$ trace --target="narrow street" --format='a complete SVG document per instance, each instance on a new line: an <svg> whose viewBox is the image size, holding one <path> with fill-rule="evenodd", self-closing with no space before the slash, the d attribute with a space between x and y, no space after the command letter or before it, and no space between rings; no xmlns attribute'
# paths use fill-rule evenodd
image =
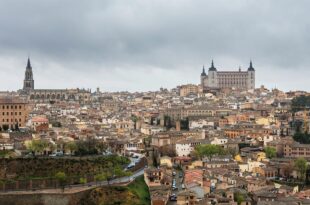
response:
<svg viewBox="0 0 310 205"><path fill-rule="evenodd" d="M180 191L181 193L182 189L183 177L183 172L180 170L173 169L173 171L177 174L172 178L175 179L176 183L177 190L173 190L172 186L171 188L171 195L175 194L176 197ZM167 204L170 205L176 205L177 203L177 201L171 201L170 198ZM180 174L182 174L182 177L180 177Z"/></svg>

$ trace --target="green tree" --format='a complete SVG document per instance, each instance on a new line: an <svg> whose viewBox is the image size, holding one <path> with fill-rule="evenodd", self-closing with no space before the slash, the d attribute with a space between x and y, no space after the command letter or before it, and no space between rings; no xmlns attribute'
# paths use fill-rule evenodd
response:
<svg viewBox="0 0 310 205"><path fill-rule="evenodd" d="M98 154L98 150L96 148L96 140L92 138L88 138L87 140L80 140L76 142L77 148L76 152L74 153L77 155L83 156L84 155L91 155Z"/></svg>
<svg viewBox="0 0 310 205"><path fill-rule="evenodd" d="M306 177L306 173L308 168L308 165L307 160L306 160L303 158L297 158L294 162L295 167L297 170L299 174L299 176L302 182L303 181L304 181Z"/></svg>
<svg viewBox="0 0 310 205"><path fill-rule="evenodd" d="M56 122L58 121L54 122L51 123L53 127L62 127L62 126L61 122Z"/></svg>
<svg viewBox="0 0 310 205"><path fill-rule="evenodd" d="M102 153L108 148L108 146L105 142L101 141L98 141L95 146L98 151L99 149L99 153L103 154Z"/></svg>
<svg viewBox="0 0 310 205"><path fill-rule="evenodd" d="M36 140L38 139L34 139L32 140L28 143L26 145L27 150L31 152L33 155L34 156L35 156L37 152L38 153L42 154L42 153L45 149L49 147L49 143L45 140L40 140L42 139Z"/></svg>
<svg viewBox="0 0 310 205"><path fill-rule="evenodd" d="M72 157L72 155L78 148L75 142L73 141L69 142L66 144L66 147L70 150L70 154Z"/></svg>
<svg viewBox="0 0 310 205"><path fill-rule="evenodd" d="M19 126L17 122L15 125L15 131L19 131Z"/></svg>
<svg viewBox="0 0 310 205"><path fill-rule="evenodd" d="M159 146L158 152L159 150L160 155L163 156L175 157L176 155L176 153L174 147L171 145L165 145L160 147Z"/></svg>
<svg viewBox="0 0 310 205"><path fill-rule="evenodd" d="M239 205L243 202L244 202L245 199L244 195L243 195L239 193L235 193L234 196L234 201L237 202L238 205Z"/></svg>
<svg viewBox="0 0 310 205"><path fill-rule="evenodd" d="M98 182L99 181L101 185L101 182L106 180L108 183L109 186L111 181L111 180L115 178L121 177L128 176L132 175L132 173L128 171L124 171L120 165L112 162L108 162L106 166L106 167L102 173L98 174L95 176L95 180Z"/></svg>
<svg viewBox="0 0 310 205"><path fill-rule="evenodd" d="M170 129L172 126L172 124L170 116L165 115L164 118L164 126L168 129Z"/></svg>
<svg viewBox="0 0 310 205"><path fill-rule="evenodd" d="M276 157L276 148L272 147L265 147L264 151L265 151L267 158L273 159L272 158Z"/></svg>
<svg viewBox="0 0 310 205"><path fill-rule="evenodd" d="M5 124L2 126L2 127L4 131L7 131L9 129L9 125Z"/></svg>
<svg viewBox="0 0 310 205"><path fill-rule="evenodd" d="M79 183L82 184L86 184L87 183L87 179L83 177L82 176L79 180Z"/></svg>
<svg viewBox="0 0 310 205"><path fill-rule="evenodd" d="M183 130L189 130L189 118L185 118L187 119L184 119L180 121L182 131Z"/></svg>
<svg viewBox="0 0 310 205"><path fill-rule="evenodd" d="M206 156L210 161L216 155L222 155L226 153L225 150L221 147L217 145L209 144L205 144L203 145L199 145L195 147L195 153L198 158L201 159Z"/></svg>
<svg viewBox="0 0 310 205"><path fill-rule="evenodd" d="M296 132L293 137L294 140L302 144L310 144L310 134L306 133Z"/></svg>
<svg viewBox="0 0 310 205"><path fill-rule="evenodd" d="M102 181L107 180L107 177L105 173L101 173L96 175L95 176L96 183L100 182L100 186L102 182Z"/></svg>
<svg viewBox="0 0 310 205"><path fill-rule="evenodd" d="M291 107L293 112L295 112L303 110L306 108L310 108L310 96L301 95L301 96L296 97L292 100Z"/></svg>
<svg viewBox="0 0 310 205"><path fill-rule="evenodd" d="M67 180L67 177L65 173L63 172L57 172L55 175L55 177L59 183L60 187L61 185L62 191L63 193L64 191Z"/></svg>

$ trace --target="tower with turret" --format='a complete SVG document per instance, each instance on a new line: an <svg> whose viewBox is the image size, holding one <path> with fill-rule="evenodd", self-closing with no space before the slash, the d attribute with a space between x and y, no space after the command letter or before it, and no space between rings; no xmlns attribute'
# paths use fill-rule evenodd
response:
<svg viewBox="0 0 310 205"><path fill-rule="evenodd" d="M208 71L208 87L213 88L217 88L218 86L217 70L214 65L214 63L212 59L211 66Z"/></svg>
<svg viewBox="0 0 310 205"><path fill-rule="evenodd" d="M250 65L247 71L248 75L247 89L249 90L251 89L255 89L255 70L252 64L252 61L250 61Z"/></svg>
<svg viewBox="0 0 310 205"><path fill-rule="evenodd" d="M23 90L27 92L33 90L34 90L34 82L32 69L29 57L28 59L25 73L24 83L23 86Z"/></svg>

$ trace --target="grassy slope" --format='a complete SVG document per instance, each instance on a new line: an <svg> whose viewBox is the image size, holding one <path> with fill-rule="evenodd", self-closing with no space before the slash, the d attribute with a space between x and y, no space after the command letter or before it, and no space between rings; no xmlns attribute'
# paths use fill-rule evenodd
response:
<svg viewBox="0 0 310 205"><path fill-rule="evenodd" d="M80 202L81 205L150 205L150 198L148 188L144 181L143 176L137 178L134 182L127 186L113 186L99 187L94 189L84 198Z"/></svg>
<svg viewBox="0 0 310 205"><path fill-rule="evenodd" d="M150 205L150 198L149 191L147 185L146 185L144 180L144 176L139 176L141 177L136 178L136 180L128 186L128 189L132 192L138 195L139 198L141 202L141 205Z"/></svg>

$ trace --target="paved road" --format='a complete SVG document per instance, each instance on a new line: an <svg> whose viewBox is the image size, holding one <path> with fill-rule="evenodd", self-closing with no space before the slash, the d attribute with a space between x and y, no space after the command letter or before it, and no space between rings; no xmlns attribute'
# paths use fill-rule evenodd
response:
<svg viewBox="0 0 310 205"><path fill-rule="evenodd" d="M127 183L132 181L136 178L143 175L144 173L144 168L141 169L135 172L130 176L123 177L111 180L109 183L110 185L122 183ZM92 187L100 186L104 185L108 185L108 181L98 181L96 182L90 182L82 185L80 184L68 186L69 187L83 187L87 186Z"/></svg>
<svg viewBox="0 0 310 205"><path fill-rule="evenodd" d="M178 190L172 190L172 187L171 189L172 191L171 192L172 194L176 194L176 197L181 190L182 192L182 186L181 188L182 184L183 178L184 177L180 178L179 175L181 171L177 170L173 170L177 173L176 174L174 177L176 180L176 188L177 186ZM171 201L169 200L167 204L168 205L175 205L178 203L175 201Z"/></svg>

